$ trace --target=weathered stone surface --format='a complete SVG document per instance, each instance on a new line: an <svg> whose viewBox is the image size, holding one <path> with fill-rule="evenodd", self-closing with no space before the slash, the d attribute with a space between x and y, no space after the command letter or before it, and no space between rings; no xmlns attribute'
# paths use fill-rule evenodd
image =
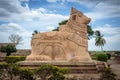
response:
<svg viewBox="0 0 120 80"><path fill-rule="evenodd" d="M32 48L31 54L25 59L28 61L86 61L91 62L91 60L90 56L88 52L88 47L87 30L87 25L90 21L90 18L86 17L83 13L79 11L74 8L72 8L70 17L66 25L62 25L59 27L59 31L54 31L41 33L35 34L32 38L31 44Z"/></svg>

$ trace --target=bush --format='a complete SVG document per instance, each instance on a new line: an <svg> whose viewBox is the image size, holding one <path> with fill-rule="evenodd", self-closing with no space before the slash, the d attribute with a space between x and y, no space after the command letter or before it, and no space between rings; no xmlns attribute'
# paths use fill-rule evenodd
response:
<svg viewBox="0 0 120 80"><path fill-rule="evenodd" d="M33 77L34 73L33 70L30 69L26 67L27 68L22 67L22 69L18 64L14 63L7 63L4 62L0 63L0 80L6 80L5 78L7 78L7 80L31 80L35 80ZM8 76L10 77L5 77ZM7 76L4 76L5 75Z"/></svg>
<svg viewBox="0 0 120 80"><path fill-rule="evenodd" d="M49 64L43 64L45 65L41 65L35 72L37 76L40 76L41 80L48 80L46 79L51 80L64 80L65 78L65 76L63 76L69 72L70 71L66 68L62 68Z"/></svg>
<svg viewBox="0 0 120 80"><path fill-rule="evenodd" d="M62 68L49 64L42 65L38 68L35 70L35 71L30 68L24 67L19 67L21 66L15 63L7 63L3 62L1 63L0 64L0 80L35 80L41 78L41 80L65 80L65 76L66 78L65 74L66 74L70 71L66 68ZM9 77L6 77L7 76Z"/></svg>
<svg viewBox="0 0 120 80"><path fill-rule="evenodd" d="M101 52L97 54L97 60L102 61L106 61L107 63L108 58L107 54L103 52Z"/></svg>
<svg viewBox="0 0 120 80"><path fill-rule="evenodd" d="M13 45L7 45L5 46L1 46L0 51L1 52L5 52L6 54L6 56L12 55L10 54L17 51L17 50L15 46Z"/></svg>
<svg viewBox="0 0 120 80"><path fill-rule="evenodd" d="M4 62L0 63L0 80L14 80L12 79L16 77L14 76L18 74L19 65L12 63L7 63Z"/></svg>
<svg viewBox="0 0 120 80"><path fill-rule="evenodd" d="M3 69L7 67L9 65L7 63L3 62L1 62L0 65L0 69Z"/></svg>
<svg viewBox="0 0 120 80"><path fill-rule="evenodd" d="M28 68L20 68L19 71L20 80L36 80L33 78L34 74L33 70L32 70Z"/></svg>
<svg viewBox="0 0 120 80"><path fill-rule="evenodd" d="M111 54L107 53L108 59L110 59L111 58Z"/></svg>
<svg viewBox="0 0 120 80"><path fill-rule="evenodd" d="M6 58L6 62L9 63L15 63L19 61L23 61L27 58L24 56L7 56Z"/></svg>
<svg viewBox="0 0 120 80"><path fill-rule="evenodd" d="M96 53L92 53L91 56L92 60L97 60L97 54Z"/></svg>
<svg viewBox="0 0 120 80"><path fill-rule="evenodd" d="M116 80L115 76L116 78L116 74L112 72L111 68L110 67L110 66L104 70L100 76L100 80Z"/></svg>

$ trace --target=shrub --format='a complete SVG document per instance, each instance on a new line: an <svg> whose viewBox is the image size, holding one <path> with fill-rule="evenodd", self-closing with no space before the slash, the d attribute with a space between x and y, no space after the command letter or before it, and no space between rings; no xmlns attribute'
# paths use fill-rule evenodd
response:
<svg viewBox="0 0 120 80"><path fill-rule="evenodd" d="M95 53L91 54L92 61L93 60L97 60L97 55L98 54Z"/></svg>
<svg viewBox="0 0 120 80"><path fill-rule="evenodd" d="M7 56L6 58L6 62L9 63L15 63L19 61L24 61L26 57L24 56Z"/></svg>
<svg viewBox="0 0 120 80"><path fill-rule="evenodd" d="M97 60L102 61L106 61L107 63L108 58L107 54L103 52L101 52L97 54Z"/></svg>
<svg viewBox="0 0 120 80"><path fill-rule="evenodd" d="M0 64L0 80L4 80L8 79L6 80L35 80L33 77L34 73L32 69L31 71L31 69L22 67L22 69L18 64L14 63L7 63L3 62L1 63ZM6 77L7 75L9 77ZM6 76L4 76L5 74ZM5 78L6 78L6 79L5 79Z"/></svg>
<svg viewBox="0 0 120 80"><path fill-rule="evenodd" d="M33 78L34 74L34 73L31 69L27 68L20 68L19 70L19 74L18 75L20 76L20 80L36 80Z"/></svg>
<svg viewBox="0 0 120 80"><path fill-rule="evenodd" d="M69 72L70 71L66 68L62 68L49 64L46 64L42 65L37 69L35 73L38 75L36 76L40 76L41 80L48 80L46 79L51 80L64 80L65 78L65 76L63 76Z"/></svg>
<svg viewBox="0 0 120 80"><path fill-rule="evenodd" d="M116 80L116 77L115 79L116 75L116 74L112 72L112 71L110 67L109 67L105 69L100 76L100 80Z"/></svg>
<svg viewBox="0 0 120 80"><path fill-rule="evenodd" d="M108 59L110 59L111 58L111 54L107 53Z"/></svg>
<svg viewBox="0 0 120 80"><path fill-rule="evenodd" d="M1 52L6 52L6 56L12 55L10 54L17 51L17 50L15 46L13 45L7 45L5 46L1 46L0 51Z"/></svg>
<svg viewBox="0 0 120 80"><path fill-rule="evenodd" d="M3 62L1 62L0 65L0 69L3 69L7 67L9 65L7 63Z"/></svg>
<svg viewBox="0 0 120 80"><path fill-rule="evenodd" d="M0 80L13 80L14 77L15 79L15 75L18 74L19 65L12 63L7 63L4 62L0 63L0 77L1 75Z"/></svg>

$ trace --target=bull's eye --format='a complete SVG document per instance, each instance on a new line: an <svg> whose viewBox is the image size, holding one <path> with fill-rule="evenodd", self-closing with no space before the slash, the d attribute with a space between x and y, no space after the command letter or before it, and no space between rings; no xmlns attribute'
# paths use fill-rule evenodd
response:
<svg viewBox="0 0 120 80"><path fill-rule="evenodd" d="M77 15L80 17L81 17L81 15Z"/></svg>
<svg viewBox="0 0 120 80"><path fill-rule="evenodd" d="M76 15L73 15L72 19L75 20L76 20Z"/></svg>

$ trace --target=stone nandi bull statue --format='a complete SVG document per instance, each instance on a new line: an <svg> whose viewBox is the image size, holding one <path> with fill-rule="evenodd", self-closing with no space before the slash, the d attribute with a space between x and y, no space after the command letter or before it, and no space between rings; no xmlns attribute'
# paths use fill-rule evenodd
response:
<svg viewBox="0 0 120 80"><path fill-rule="evenodd" d="M31 44L32 48L31 54L25 59L28 61L91 61L91 59L88 53L88 48L87 29L87 25L90 21L90 18L86 17L82 12L78 11L74 8L72 8L71 13L71 15L66 25L62 25L59 27L59 31L54 31L41 33L35 34L32 38Z"/></svg>

